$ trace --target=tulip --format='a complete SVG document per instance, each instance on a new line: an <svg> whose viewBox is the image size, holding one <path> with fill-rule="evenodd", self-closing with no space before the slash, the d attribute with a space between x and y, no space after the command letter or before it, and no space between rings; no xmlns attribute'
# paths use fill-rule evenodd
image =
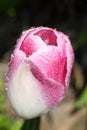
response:
<svg viewBox="0 0 87 130"><path fill-rule="evenodd" d="M36 28L32 28L28 30L23 32L21 36L18 40L13 53L11 56L11 59L8 65L8 70L6 74L6 84L7 94L10 102L14 110L19 116L24 118L26 119L30 119L38 116L45 113L58 106L63 99L64 99L66 92L67 89L69 85L72 68L74 60L74 55L72 46L69 39L67 35L63 34L63 33L47 27L38 27Z"/></svg>

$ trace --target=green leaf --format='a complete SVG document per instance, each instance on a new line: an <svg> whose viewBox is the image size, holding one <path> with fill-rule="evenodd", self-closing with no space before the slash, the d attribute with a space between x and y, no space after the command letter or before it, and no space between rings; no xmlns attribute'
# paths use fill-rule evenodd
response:
<svg viewBox="0 0 87 130"><path fill-rule="evenodd" d="M86 85L84 90L81 95L79 99L77 100L76 105L77 108L80 108L87 104L87 85Z"/></svg>
<svg viewBox="0 0 87 130"><path fill-rule="evenodd" d="M11 120L9 120L9 116L5 114L0 114L0 130L8 130L11 124Z"/></svg>
<svg viewBox="0 0 87 130"><path fill-rule="evenodd" d="M11 130L20 130L22 126L23 122L23 120L21 119L19 120L17 120L16 123L14 123L10 129Z"/></svg>
<svg viewBox="0 0 87 130"><path fill-rule="evenodd" d="M4 81L1 77L0 79L0 94L3 92L4 88Z"/></svg>

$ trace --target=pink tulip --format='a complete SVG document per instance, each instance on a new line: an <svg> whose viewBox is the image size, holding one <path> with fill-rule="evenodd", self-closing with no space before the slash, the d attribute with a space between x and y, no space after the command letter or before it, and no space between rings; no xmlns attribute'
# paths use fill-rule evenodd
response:
<svg viewBox="0 0 87 130"><path fill-rule="evenodd" d="M74 60L74 55L72 47L69 39L67 35L66 35L61 32L59 32L54 29L49 28L45 27L39 27L35 28L32 28L28 30L23 32L21 37L17 42L17 44L13 53L11 57L11 60L8 66L8 71L6 75L6 79L7 85L6 85L8 97L13 108L18 115L24 118L29 119L40 115L46 113L50 110L58 106L62 99L65 97L66 91L69 85L71 73L72 68Z"/></svg>

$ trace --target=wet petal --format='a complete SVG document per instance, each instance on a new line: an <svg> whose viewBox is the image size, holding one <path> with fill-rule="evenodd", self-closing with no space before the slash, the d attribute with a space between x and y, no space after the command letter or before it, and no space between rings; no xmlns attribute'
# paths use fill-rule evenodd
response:
<svg viewBox="0 0 87 130"><path fill-rule="evenodd" d="M43 100L47 105L48 110L49 110L57 106L61 101L64 97L65 95L65 90L64 86L60 83L59 83L52 79L45 76L43 72L42 74L42 71L31 61L29 62L31 70L31 71L35 78L40 82L41 86L40 85L41 89L40 87L41 91Z"/></svg>
<svg viewBox="0 0 87 130"><path fill-rule="evenodd" d="M41 38L37 36L29 35L31 36L26 36L26 37L23 41L20 47L20 51L21 49L26 55L26 57L28 57L38 50L39 49L43 47L44 49L45 44Z"/></svg>
<svg viewBox="0 0 87 130"><path fill-rule="evenodd" d="M29 60L30 61L31 61L39 68L42 73L44 73L44 75L48 78L52 79L64 85L65 85L65 77L67 72L66 71L66 55L63 54L62 50L58 50L58 48L56 47L50 46L48 47L43 50L43 49L38 51L32 55L28 58Z"/></svg>
<svg viewBox="0 0 87 130"><path fill-rule="evenodd" d="M37 31L37 32L33 34L36 35L42 38L43 41L48 45L52 45L57 46L57 40L56 42L57 37L54 32L54 30L47 28L42 28L38 30Z"/></svg>
<svg viewBox="0 0 87 130"><path fill-rule="evenodd" d="M7 85L9 86L7 91L9 100L10 101L12 106L14 110L19 116L27 119L28 117L28 119L41 115L39 114L43 114L47 112L48 112L49 108L48 110L47 104L46 104L43 99L41 87L42 87L41 83L34 77L30 69L30 65L27 63L25 62L21 64L15 73L10 79L10 80Z"/></svg>
<svg viewBox="0 0 87 130"><path fill-rule="evenodd" d="M73 49L71 45L71 43L67 35L66 35L61 32L59 32L58 35L57 39L58 45L58 47L63 50L64 50L65 53L67 58L66 61L67 59L67 66L66 67L67 71L65 80L66 84L66 88L67 87L69 86L70 78L71 74L74 61L74 54Z"/></svg>

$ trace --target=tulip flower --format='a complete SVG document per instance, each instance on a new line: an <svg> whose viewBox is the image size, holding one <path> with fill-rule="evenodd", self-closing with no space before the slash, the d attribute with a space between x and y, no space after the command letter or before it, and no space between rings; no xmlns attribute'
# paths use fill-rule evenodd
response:
<svg viewBox="0 0 87 130"><path fill-rule="evenodd" d="M7 94L10 102L14 110L19 116L24 118L26 119L30 119L38 116L45 113L58 106L63 99L64 99L66 92L67 89L69 85L72 68L74 60L74 55L72 46L69 39L67 35L63 34L63 33L47 27L38 27L36 28L32 28L28 30L23 32L21 36L17 42L17 44L15 47L13 54L11 55L11 59L8 65L8 71L6 74L6 82Z"/></svg>

